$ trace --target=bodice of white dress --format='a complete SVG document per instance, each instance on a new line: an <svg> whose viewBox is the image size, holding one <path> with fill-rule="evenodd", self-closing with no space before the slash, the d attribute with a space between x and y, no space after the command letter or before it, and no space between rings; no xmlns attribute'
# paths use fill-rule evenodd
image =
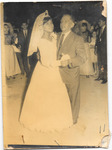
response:
<svg viewBox="0 0 112 150"><path fill-rule="evenodd" d="M54 39L51 41L50 41L46 39L42 39L39 41L38 48L40 52L42 66L43 65L47 67L50 67L55 61L56 63L56 55L57 51L56 44L56 40Z"/></svg>

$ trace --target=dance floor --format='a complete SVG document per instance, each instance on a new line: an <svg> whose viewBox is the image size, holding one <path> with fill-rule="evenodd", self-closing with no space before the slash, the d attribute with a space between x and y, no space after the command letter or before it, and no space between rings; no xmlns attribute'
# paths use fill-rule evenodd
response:
<svg viewBox="0 0 112 150"><path fill-rule="evenodd" d="M60 146L58 145L71 146L99 146L107 144L105 141L106 138L109 133L108 126L108 107L107 88L107 84L100 84L100 81L94 81L95 77L91 76L90 78L86 78L85 76L81 76L80 79L80 97L81 101L79 118L77 124L68 129L64 130L60 132L55 131L55 132L44 133L40 132L31 131L22 127L19 123L18 120L22 98L23 96L26 83L26 77L24 76L17 76L16 79L12 79L7 81L7 89L6 87L7 94L7 98L4 93L3 96L4 98L3 102L4 130L4 143L5 147L12 144L19 145L53 145Z"/></svg>

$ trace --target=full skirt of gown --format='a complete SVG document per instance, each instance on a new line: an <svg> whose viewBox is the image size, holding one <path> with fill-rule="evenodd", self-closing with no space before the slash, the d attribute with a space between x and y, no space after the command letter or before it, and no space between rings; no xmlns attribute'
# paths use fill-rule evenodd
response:
<svg viewBox="0 0 112 150"><path fill-rule="evenodd" d="M70 127L73 124L72 115L70 102L66 88L63 82L62 81L58 68L48 68L44 66L39 62L38 62L33 73L27 92L24 101L22 111L20 117L20 121L24 126L25 127L31 130L42 131L47 131L62 130L62 129Z"/></svg>
<svg viewBox="0 0 112 150"><path fill-rule="evenodd" d="M97 54L96 56L94 52L95 50L93 47L91 50L90 48L91 60L92 63L97 63Z"/></svg>
<svg viewBox="0 0 112 150"><path fill-rule="evenodd" d="M16 54L12 45L5 45L5 64L6 76L8 77L13 76L17 74L20 74L21 72L19 64L17 58Z"/></svg>
<svg viewBox="0 0 112 150"><path fill-rule="evenodd" d="M97 63L97 55L95 54L95 50L96 38L91 38L90 49L91 62L93 63Z"/></svg>

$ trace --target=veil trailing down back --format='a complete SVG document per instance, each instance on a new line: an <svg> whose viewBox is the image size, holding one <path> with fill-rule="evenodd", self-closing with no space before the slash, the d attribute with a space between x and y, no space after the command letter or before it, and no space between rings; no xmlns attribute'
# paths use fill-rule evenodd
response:
<svg viewBox="0 0 112 150"><path fill-rule="evenodd" d="M20 118L20 122L27 128L32 130L41 131L48 132L46 131L62 130L69 127L73 124L71 108L70 102L66 88L61 78L58 67L59 66L51 67L54 62L56 62L57 50L56 43L56 37L52 36L52 40L50 42L49 40L42 37L42 36L44 32L43 25L43 21L46 16L48 16L48 12L46 11L38 16L34 24L34 26L32 32L30 44L28 54L29 55L33 54L33 52L37 51L37 47L39 49L41 58L41 62L38 62L34 70L25 98Z"/></svg>
<svg viewBox="0 0 112 150"><path fill-rule="evenodd" d="M43 34L43 21L44 17L50 16L48 15L48 11L45 11L45 12L39 15L36 19L34 23L34 25L32 31L31 37L29 45L28 54L29 57L31 55L35 52L37 52L38 42L41 38Z"/></svg>

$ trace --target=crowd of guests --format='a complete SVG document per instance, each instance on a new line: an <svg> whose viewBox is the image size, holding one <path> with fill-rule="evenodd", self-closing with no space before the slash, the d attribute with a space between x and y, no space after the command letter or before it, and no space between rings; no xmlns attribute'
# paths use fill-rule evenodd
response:
<svg viewBox="0 0 112 150"><path fill-rule="evenodd" d="M80 74L82 75L86 75L87 78L92 75L98 77L94 80L97 81L103 80L102 81L101 83L104 84L107 82L107 45L106 24L106 18L103 16L101 16L101 17L98 22L98 23L94 25L90 24L85 20L79 21L76 25L73 31L82 37L83 37L85 45L85 51L87 59L85 63L80 67Z"/></svg>
<svg viewBox="0 0 112 150"><path fill-rule="evenodd" d="M78 21L73 29L74 32L84 38L85 48L84 50L86 54L86 62L81 66L80 67L80 75L85 75L88 79L91 75L92 76L98 77L94 80L98 81L102 80L102 84L106 83L107 81L107 54L106 35L106 18L102 15L97 24L90 24L88 21L84 20ZM14 29L10 23L4 23L5 46L5 53L6 59L5 57L6 69L6 75L7 79L13 78L14 79L18 73L19 74L26 75L26 77L29 77L32 73L35 66L38 60L36 55L34 54L28 58L27 55L31 33L32 32L28 29L28 24L25 22L21 24L21 29Z"/></svg>
<svg viewBox="0 0 112 150"><path fill-rule="evenodd" d="M19 74L26 75L26 77L28 77L32 68L32 64L29 62L32 62L30 58L28 60L27 55L28 48L30 37L31 32L28 29L28 24L26 23L22 23L21 28L20 30L16 29L12 27L11 23L4 23L4 28L5 46L5 64L6 76L8 80L12 78L15 79L16 75ZM34 68L34 65L33 66Z"/></svg>

